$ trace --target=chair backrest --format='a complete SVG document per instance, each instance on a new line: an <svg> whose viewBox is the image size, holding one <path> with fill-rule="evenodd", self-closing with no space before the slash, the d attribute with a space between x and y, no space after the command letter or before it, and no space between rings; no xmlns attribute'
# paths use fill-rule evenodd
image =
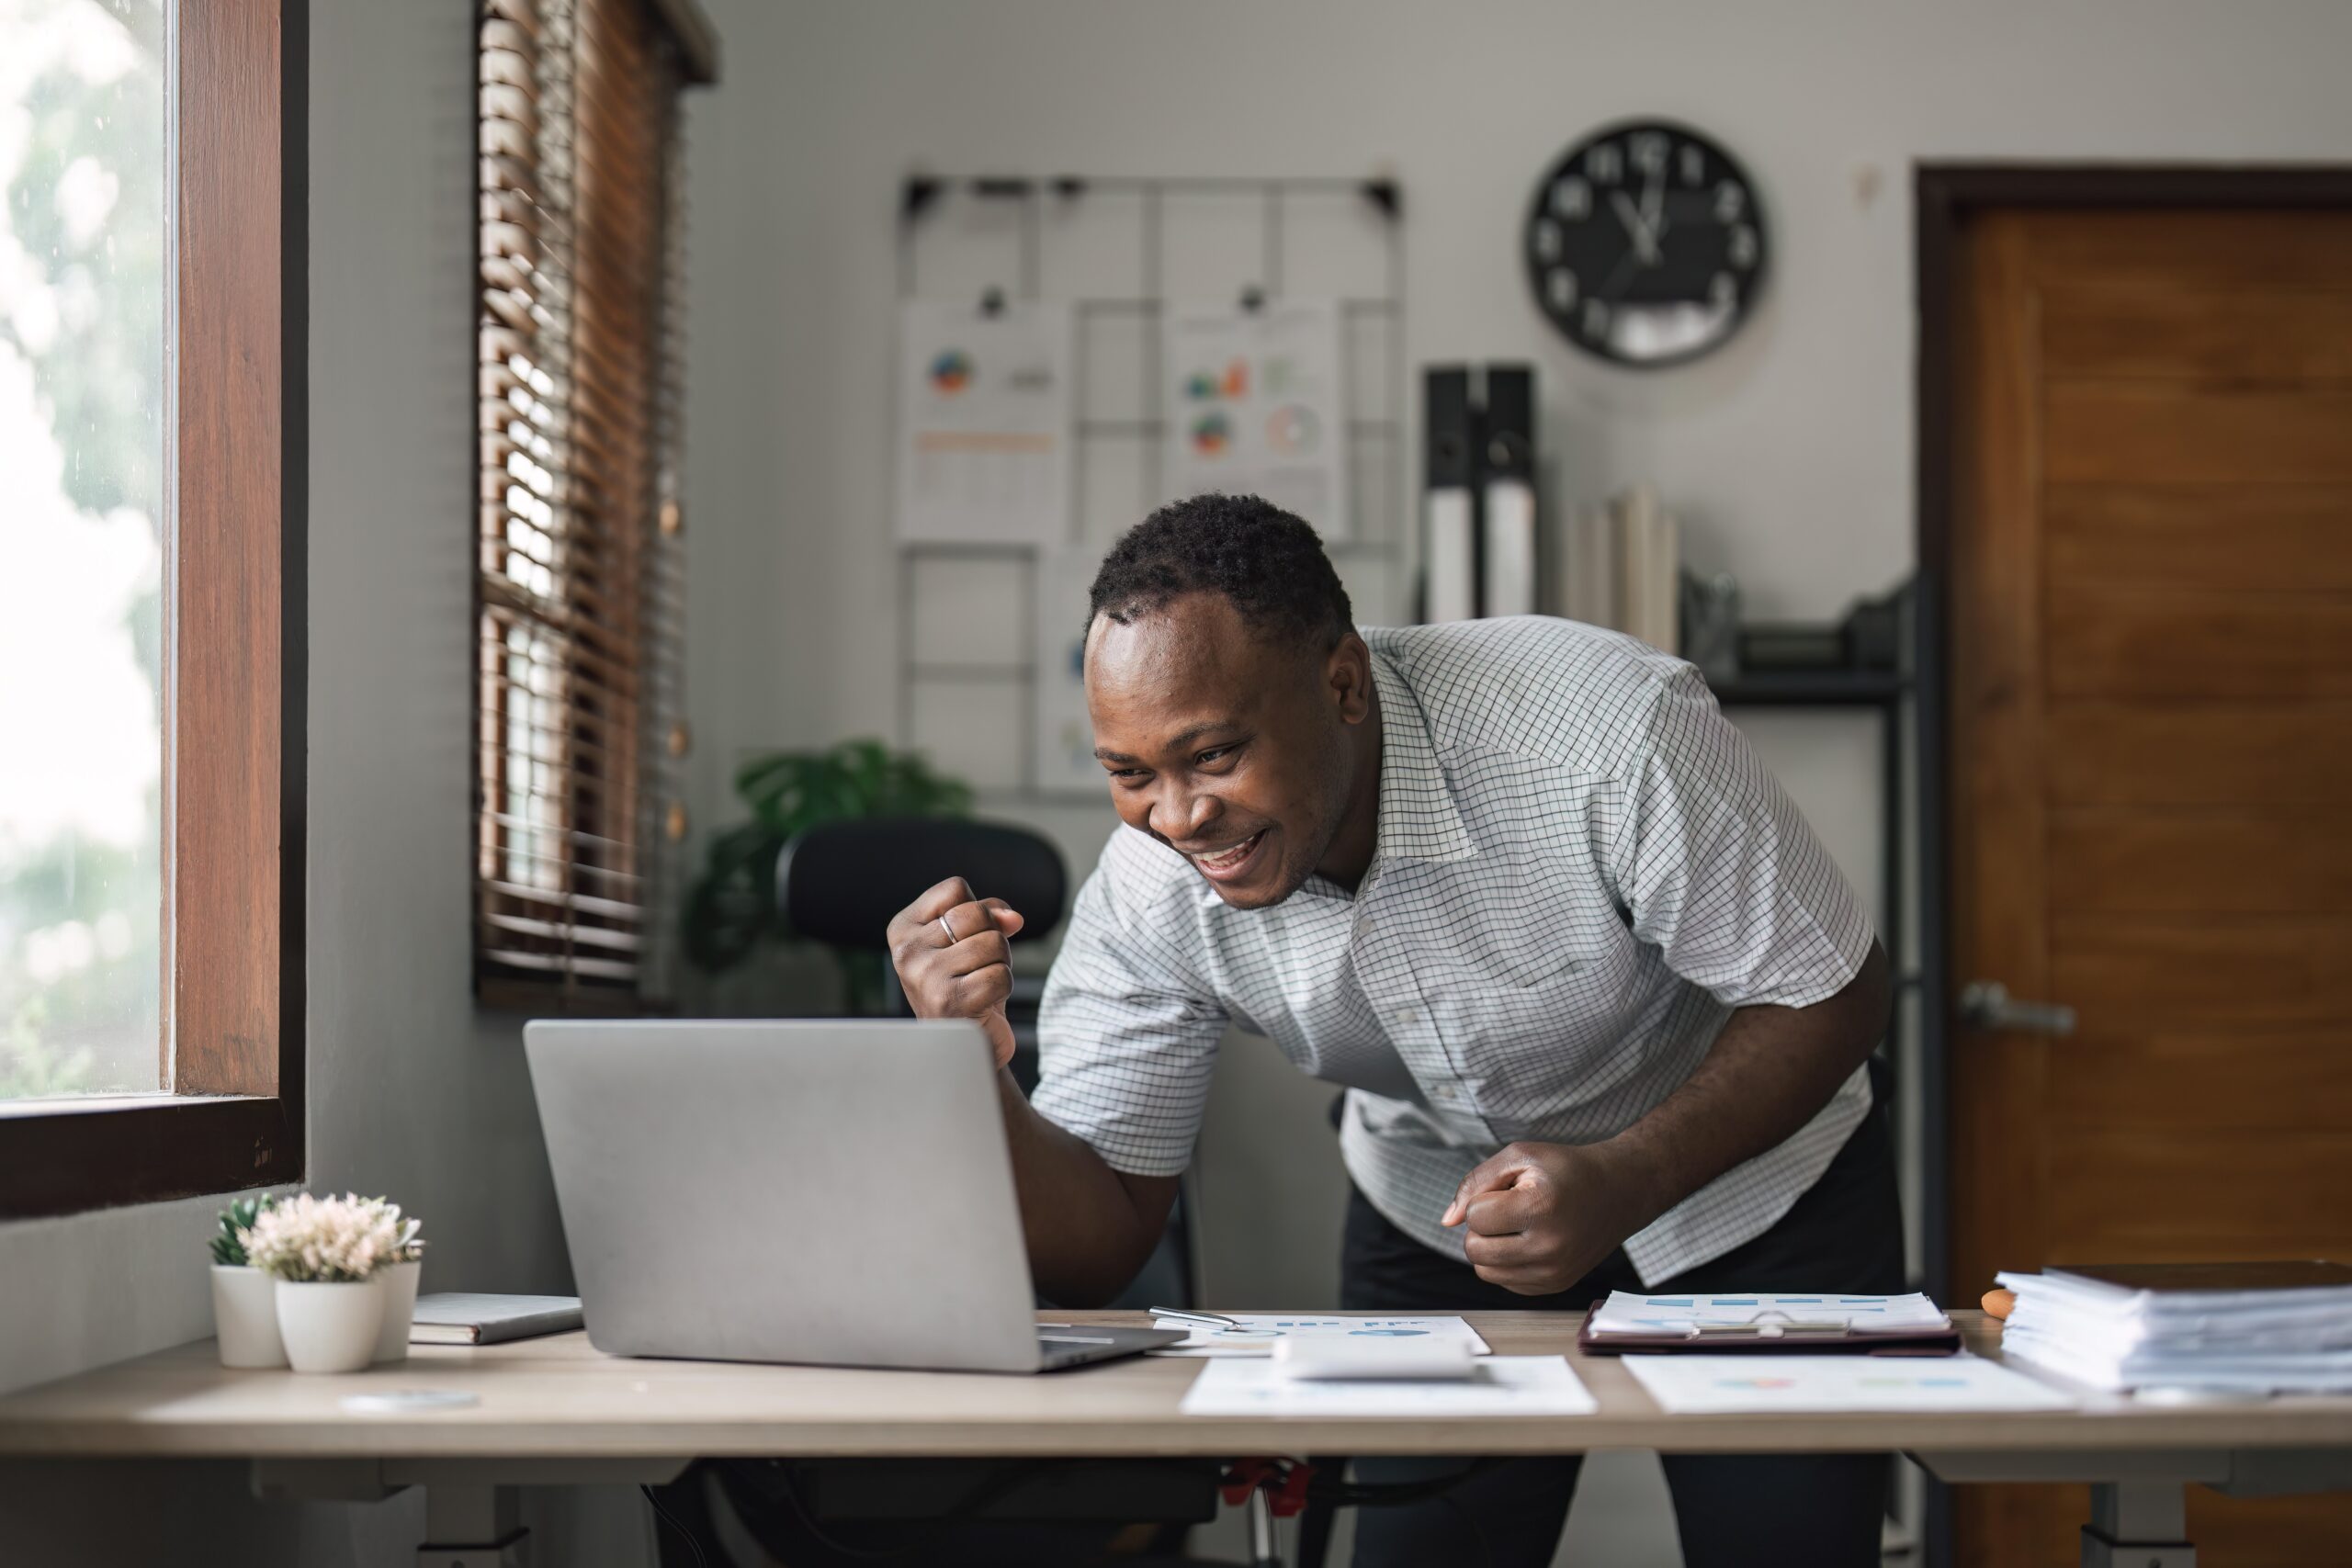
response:
<svg viewBox="0 0 2352 1568"><path fill-rule="evenodd" d="M790 840L777 859L777 905L797 934L838 945L883 950L889 920L928 887L951 875L963 875L980 897L1001 897L1027 919L1019 941L1040 939L1057 927L1065 912L1069 884L1061 856L1051 841L1023 828L951 818L854 818L814 827Z"/></svg>

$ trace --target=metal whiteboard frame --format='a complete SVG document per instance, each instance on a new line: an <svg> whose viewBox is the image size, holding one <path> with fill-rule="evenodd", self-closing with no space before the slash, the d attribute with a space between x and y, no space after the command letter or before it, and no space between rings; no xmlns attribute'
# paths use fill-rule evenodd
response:
<svg viewBox="0 0 2352 1568"><path fill-rule="evenodd" d="M1117 316L1156 322L1165 310L1166 232L1162 209L1168 195L1257 195L1263 203L1259 281L1242 290L1241 308L1253 310L1283 298L1286 208L1292 197L1356 195L1384 221L1385 289L1381 295L1341 299L1341 385L1353 390L1354 323L1368 318L1385 319L1387 364L1380 418L1348 418L1348 459L1352 472L1360 443L1382 442L1390 479L1388 517L1374 517L1356 500L1351 535L1329 546L1335 559L1375 558L1394 570L1405 564L1409 486L1405 482L1407 395L1401 192L1396 181L1384 177L948 177L917 175L903 182L898 217L898 296L901 302L920 298L916 247L922 224L949 193L1019 205L1018 299L1041 300L1046 207L1076 204L1093 192L1139 196L1142 230L1138 288L1133 296L1082 297L1069 301L1079 328L1073 353L1078 380L1071 494L1082 497L1089 440L1123 437L1143 442L1146 496L1160 496L1166 424L1159 333L1145 331L1140 362L1145 384L1139 420L1091 419L1087 412L1085 335L1091 321ZM1042 804L1100 803L1101 794L1042 788L1036 766L1039 671L1033 655L1012 662L926 663L916 657L915 579L920 564L943 560L1012 561L1022 566L1021 626L1033 634L1039 611L1038 547L1025 544L894 542L898 554L897 739L901 746L915 746L915 696L924 684L1018 685L1023 732L1019 784L975 791L985 801ZM991 288L975 304L984 313L1001 309L1006 299Z"/></svg>

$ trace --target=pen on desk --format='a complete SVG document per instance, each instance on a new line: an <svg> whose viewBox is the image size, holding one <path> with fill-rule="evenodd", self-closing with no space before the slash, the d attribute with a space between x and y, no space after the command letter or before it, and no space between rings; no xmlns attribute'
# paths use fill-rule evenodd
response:
<svg viewBox="0 0 2352 1568"><path fill-rule="evenodd" d="M1239 1326L1238 1320L1222 1314L1152 1306L1149 1310L1155 1317L1199 1324L1218 1328L1230 1328Z"/></svg>

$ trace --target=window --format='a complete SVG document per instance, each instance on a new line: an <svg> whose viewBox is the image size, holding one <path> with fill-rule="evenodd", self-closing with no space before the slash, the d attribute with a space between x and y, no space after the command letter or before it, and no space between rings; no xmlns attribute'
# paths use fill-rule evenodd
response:
<svg viewBox="0 0 2352 1568"><path fill-rule="evenodd" d="M688 741L682 716L683 525L679 484L680 90L715 76L709 33L686 0L483 0L480 34L478 714L476 974L485 1002L605 1010L664 994L684 816L676 784Z"/></svg>
<svg viewBox="0 0 2352 1568"><path fill-rule="evenodd" d="M301 190L302 7L276 0L6 0L0 4L0 1214L33 1214L298 1179L300 1174L302 560L302 244L286 194Z"/></svg>
<svg viewBox="0 0 2352 1568"><path fill-rule="evenodd" d="M15 7L0 53L0 449L6 500L0 507L0 1099L159 1089L168 1075L159 1049L162 930L162 620L165 216L164 17L152 6L117 15L90 0L33 0Z"/></svg>

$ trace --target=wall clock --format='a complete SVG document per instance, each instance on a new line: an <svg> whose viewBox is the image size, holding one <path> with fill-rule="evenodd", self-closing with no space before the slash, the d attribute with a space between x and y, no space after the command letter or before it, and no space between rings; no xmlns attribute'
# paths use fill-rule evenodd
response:
<svg viewBox="0 0 2352 1568"><path fill-rule="evenodd" d="M1521 241L1536 301L1555 326L1580 348L1610 360L1634 367L1662 367L1696 358L1727 341L1747 316L1759 294L1767 260L1766 228L1753 186L1740 165L1719 144L1685 126L1648 119L1611 125L1573 145L1550 169L1536 189Z"/></svg>

